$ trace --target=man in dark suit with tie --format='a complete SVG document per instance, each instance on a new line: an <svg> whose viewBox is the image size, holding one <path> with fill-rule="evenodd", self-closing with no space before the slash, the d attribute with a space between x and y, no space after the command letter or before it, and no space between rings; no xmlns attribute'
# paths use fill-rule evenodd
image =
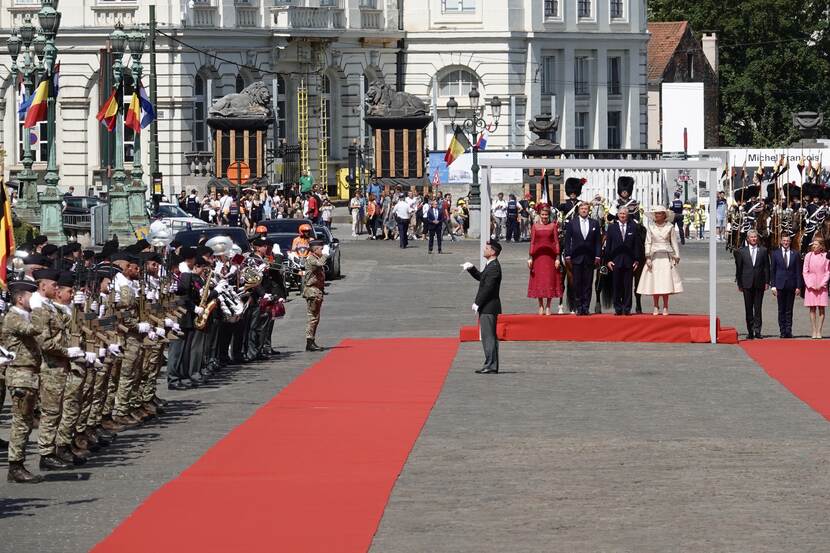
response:
<svg viewBox="0 0 830 553"><path fill-rule="evenodd" d="M762 313L762 308L764 292L768 288L770 280L770 264L767 250L758 244L759 237L757 231L751 229L747 235L747 245L738 250L736 257L736 280L739 291L743 293L745 305L745 311L748 334L747 339L761 339Z"/></svg>
<svg viewBox="0 0 830 553"><path fill-rule="evenodd" d="M780 247L772 251L770 270L770 285L772 293L777 298L778 308L778 321L781 338L792 338L792 322L794 301L804 287L800 255L791 249L791 237L783 234L780 239Z"/></svg>
<svg viewBox="0 0 830 553"><path fill-rule="evenodd" d="M565 261L572 267L574 292L576 305L576 315L589 315L594 269L600 264L601 254L600 229L597 221L588 217L590 206L584 202L578 207L578 216L571 219L565 229Z"/></svg>
<svg viewBox="0 0 830 553"><path fill-rule="evenodd" d="M638 266L638 260L642 254L642 244L637 235L638 231L636 223L629 220L629 209L620 209L617 215L617 221L610 224L607 228L603 254L603 262L608 268L612 276L613 302L615 315L631 315L632 299L632 288L634 273Z"/></svg>
<svg viewBox="0 0 830 553"><path fill-rule="evenodd" d="M498 315L501 314L500 287L502 277L500 265L498 259L502 249L500 243L495 240L491 240L484 246L483 256L486 260L486 264L483 270L479 271L474 265L468 262L461 266L470 273L472 277L479 281L479 286L475 301L472 308L479 316L480 335L485 357L485 362L482 368L474 372L481 374L495 374L499 372L498 348L498 339L496 333Z"/></svg>
<svg viewBox="0 0 830 553"><path fill-rule="evenodd" d="M427 214L427 227L429 239L428 248L428 253L433 253L433 249L435 238L437 238L438 254L442 253L442 237L445 218L444 214L444 210L437 200L433 199L430 203Z"/></svg>

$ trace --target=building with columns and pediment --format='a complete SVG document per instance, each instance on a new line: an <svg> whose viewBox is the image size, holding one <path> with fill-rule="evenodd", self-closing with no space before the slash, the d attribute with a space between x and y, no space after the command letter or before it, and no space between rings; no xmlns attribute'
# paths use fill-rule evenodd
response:
<svg viewBox="0 0 830 553"><path fill-rule="evenodd" d="M297 144L298 124L297 90L302 82L308 86L308 120L312 174L318 179L317 143L320 137L321 109L325 107L330 183L337 168L347 166L348 145L368 139L361 96L369 82L377 78L426 100L436 119L426 146L440 150L446 148L450 125L444 105L454 95L463 110L470 89L475 85L485 101L498 94L503 104L500 128L491 135L488 147L522 149L533 139L526 127L527 120L551 110L561 117L559 140L565 149L645 148L647 141L646 61L647 41L645 0L155 0L158 23L157 62L160 169L165 177L165 192L178 191L207 174L212 146L205 118L212 100L261 80L275 91L276 122L267 143ZM128 29L149 24L149 0L60 0L62 19L57 39L61 67L57 125L58 161L62 188L95 194L106 190L108 173L103 144L105 130L95 117L107 94L101 72L101 57L116 21ZM21 169L21 126L16 116L18 93L10 73L11 58L0 56L0 140L7 149L6 169L12 176ZM0 41L30 15L36 24L38 0L0 0ZM41 176L45 169L45 149L35 143L35 169ZM142 159L149 164L149 131L140 134ZM132 135L128 130L124 147L127 164L132 164ZM148 87L149 47L143 55L144 85Z"/></svg>

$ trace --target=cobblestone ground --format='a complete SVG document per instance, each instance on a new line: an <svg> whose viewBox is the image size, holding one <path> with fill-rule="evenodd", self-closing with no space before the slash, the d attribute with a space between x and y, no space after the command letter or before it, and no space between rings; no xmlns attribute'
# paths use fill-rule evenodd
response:
<svg viewBox="0 0 830 553"><path fill-rule="evenodd" d="M471 373L482 361L477 344L464 344L444 390L402 474L373 545L373 551L823 551L830 531L825 517L829 496L827 423L773 382L736 347L587 344L503 344L503 375L488 379ZM92 547L154 490L179 473L319 357L301 352L305 306L297 300L290 302L287 317L276 325L275 342L285 354L280 360L227 370L214 385L186 392L161 392L171 403L171 413L159 422L122 434L117 443L76 471L50 474L48 482L38 486L16 486L0 481L0 551L77 552ZM344 278L332 284L324 305L320 342L331 346L343 337L456 336L460 325L473 323L474 282L457 266L465 260L476 260L478 245L471 241L445 245L446 255L427 255L423 241L402 252L394 243L353 240L342 232ZM686 247L681 269L688 292L672 303L675 312L702 312L706 306L706 250L701 243ZM508 312L530 311L532 306L525 296L527 244L505 245L503 299ZM718 267L719 310L724 324L742 327L742 302L733 286L731 261L723 255ZM765 333L776 334L774 304L767 298ZM806 313L797 310L795 334L806 334ZM0 437L8 435L8 401L0 420ZM182 527L182 532L199 532L197 527ZM29 466L37 465L31 446Z"/></svg>

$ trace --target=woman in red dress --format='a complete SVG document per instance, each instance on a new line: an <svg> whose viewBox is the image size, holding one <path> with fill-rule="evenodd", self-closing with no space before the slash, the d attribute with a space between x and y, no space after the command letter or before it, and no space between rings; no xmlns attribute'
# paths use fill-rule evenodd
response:
<svg viewBox="0 0 830 553"><path fill-rule="evenodd" d="M537 298L538 302L539 315L551 315L550 307L552 298L561 298L563 293L561 277L559 272L560 262L558 257L560 252L558 233L558 225L551 221L551 208L545 204L540 211L540 220L531 226L531 238L528 265L530 272L528 291L528 297Z"/></svg>

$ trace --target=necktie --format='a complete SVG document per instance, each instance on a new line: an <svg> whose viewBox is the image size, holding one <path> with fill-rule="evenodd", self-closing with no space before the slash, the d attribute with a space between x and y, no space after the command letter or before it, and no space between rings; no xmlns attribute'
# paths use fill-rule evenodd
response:
<svg viewBox="0 0 830 553"><path fill-rule="evenodd" d="M789 263L789 252L786 248L784 251L784 255L785 267L788 267Z"/></svg>
<svg viewBox="0 0 830 553"><path fill-rule="evenodd" d="M625 239L626 231L626 226L627 225L623 224L621 226L621 234L623 238L624 239Z"/></svg>
<svg viewBox="0 0 830 553"><path fill-rule="evenodd" d="M755 265L756 259L756 249L757 248L753 247L751 249L751 258L753 266Z"/></svg>

